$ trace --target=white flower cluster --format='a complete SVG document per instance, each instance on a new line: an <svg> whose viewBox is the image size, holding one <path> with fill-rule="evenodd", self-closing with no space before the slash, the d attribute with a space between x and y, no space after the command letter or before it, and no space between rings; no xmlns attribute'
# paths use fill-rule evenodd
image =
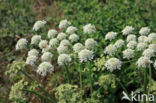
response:
<svg viewBox="0 0 156 103"><path fill-rule="evenodd" d="M80 60L80 62L87 62L89 59L91 61L92 60L94 56L93 51L87 50L88 49L85 49L81 50L78 54L78 56Z"/></svg>
<svg viewBox="0 0 156 103"><path fill-rule="evenodd" d="M123 46L125 42L121 39L120 39L116 41L114 45L116 48L119 48Z"/></svg>
<svg viewBox="0 0 156 103"><path fill-rule="evenodd" d="M156 70L156 59L154 63L154 67Z"/></svg>
<svg viewBox="0 0 156 103"><path fill-rule="evenodd" d="M34 55L34 56L38 57L39 52L35 49L33 49L28 52L28 56Z"/></svg>
<svg viewBox="0 0 156 103"><path fill-rule="evenodd" d="M86 40L85 43L85 47L88 49L93 49L97 44L97 43L94 39L90 38Z"/></svg>
<svg viewBox="0 0 156 103"><path fill-rule="evenodd" d="M58 33L55 29L52 29L48 31L48 38L55 38Z"/></svg>
<svg viewBox="0 0 156 103"><path fill-rule="evenodd" d="M49 45L52 47L56 47L58 45L59 41L57 38L54 38L49 41Z"/></svg>
<svg viewBox="0 0 156 103"><path fill-rule="evenodd" d="M62 40L66 38L68 36L64 33L62 32L58 34L57 38L58 40Z"/></svg>
<svg viewBox="0 0 156 103"><path fill-rule="evenodd" d="M49 51L51 48L49 44L48 46L48 41L46 40L41 40L39 44L40 50L41 48L43 53Z"/></svg>
<svg viewBox="0 0 156 103"><path fill-rule="evenodd" d="M68 46L61 45L57 48L57 52L60 54L68 53L67 54L69 53L69 49Z"/></svg>
<svg viewBox="0 0 156 103"><path fill-rule="evenodd" d="M107 69L108 70L112 72L117 69L120 70L121 68L122 63L119 59L115 58L111 58L107 60L105 64L105 65Z"/></svg>
<svg viewBox="0 0 156 103"><path fill-rule="evenodd" d="M43 55L41 57L42 62L51 62L53 55L53 54L49 52L47 52L43 53Z"/></svg>
<svg viewBox="0 0 156 103"><path fill-rule="evenodd" d="M149 38L146 36L140 36L138 39L139 42L148 43L149 42Z"/></svg>
<svg viewBox="0 0 156 103"><path fill-rule="evenodd" d="M31 39L31 44L33 44L37 45L40 41L41 40L41 36L39 35L34 35Z"/></svg>
<svg viewBox="0 0 156 103"><path fill-rule="evenodd" d="M16 46L16 50L19 50L26 49L26 48L28 41L26 39L22 38L18 40Z"/></svg>
<svg viewBox="0 0 156 103"><path fill-rule="evenodd" d="M156 33L152 33L148 35L148 38L150 42L151 42L155 40L156 42Z"/></svg>
<svg viewBox="0 0 156 103"><path fill-rule="evenodd" d="M132 34L131 34L127 36L127 42L134 41L136 41L136 36Z"/></svg>
<svg viewBox="0 0 156 103"><path fill-rule="evenodd" d="M59 55L58 59L58 63L60 66L65 65L67 65L70 61L71 63L71 59L70 55L66 54L63 54Z"/></svg>
<svg viewBox="0 0 156 103"><path fill-rule="evenodd" d="M127 49L123 51L123 58L130 59L134 57L135 55L134 50L130 49Z"/></svg>
<svg viewBox="0 0 156 103"><path fill-rule="evenodd" d="M116 32L108 32L105 37L105 40L110 40L110 41L116 38L117 34Z"/></svg>
<svg viewBox="0 0 156 103"><path fill-rule="evenodd" d="M139 68L144 68L149 67L147 66L153 62L147 57L140 57L136 63Z"/></svg>
<svg viewBox="0 0 156 103"><path fill-rule="evenodd" d="M71 44L69 40L64 39L64 41L63 39L60 43L60 45L66 46L70 46Z"/></svg>
<svg viewBox="0 0 156 103"><path fill-rule="evenodd" d="M26 64L33 66L35 63L37 61L39 52L35 49L33 49L28 52L28 56L26 60Z"/></svg>
<svg viewBox="0 0 156 103"><path fill-rule="evenodd" d="M96 30L95 26L91 24L86 24L88 25L83 26L83 32L86 33L90 34L96 32Z"/></svg>
<svg viewBox="0 0 156 103"><path fill-rule="evenodd" d="M72 42L77 42L79 40L79 36L75 34L73 34L69 36L69 40Z"/></svg>
<svg viewBox="0 0 156 103"><path fill-rule="evenodd" d="M77 27L69 26L66 31L66 33L71 34L75 33L78 29L76 28Z"/></svg>
<svg viewBox="0 0 156 103"><path fill-rule="evenodd" d="M46 76L47 72L52 73L54 70L53 64L52 66L49 62L43 62L38 66L37 73L42 76Z"/></svg>
<svg viewBox="0 0 156 103"><path fill-rule="evenodd" d="M134 28L131 26L126 26L122 31L123 35L127 35L133 32Z"/></svg>
<svg viewBox="0 0 156 103"><path fill-rule="evenodd" d="M137 50L140 51L141 51L147 48L148 45L145 43L141 43L143 42L137 44Z"/></svg>
<svg viewBox="0 0 156 103"><path fill-rule="evenodd" d="M127 45L127 46L129 49L133 49L137 46L137 42L135 41L130 41Z"/></svg>
<svg viewBox="0 0 156 103"><path fill-rule="evenodd" d="M105 48L105 49L104 53L109 55L112 56L116 53L117 49L114 45L110 44Z"/></svg>
<svg viewBox="0 0 156 103"><path fill-rule="evenodd" d="M146 27L142 27L139 32L140 35L145 35L149 34L150 30L150 28Z"/></svg>
<svg viewBox="0 0 156 103"><path fill-rule="evenodd" d="M74 52L78 53L82 50L86 48L80 43L76 43L73 47Z"/></svg>
<svg viewBox="0 0 156 103"><path fill-rule="evenodd" d="M68 27L68 26L72 24L70 22L66 20L61 20L63 21L60 21L59 27L60 29L64 29Z"/></svg>
<svg viewBox="0 0 156 103"><path fill-rule="evenodd" d="M36 21L33 27L33 30L36 31L37 31L44 26L47 22L44 20L38 20L40 21Z"/></svg>
<svg viewBox="0 0 156 103"><path fill-rule="evenodd" d="M149 48L144 50L142 55L146 57L150 58L155 56L154 50Z"/></svg>
<svg viewBox="0 0 156 103"><path fill-rule="evenodd" d="M149 47L149 49L155 50L153 51L156 52L156 44L150 44Z"/></svg>

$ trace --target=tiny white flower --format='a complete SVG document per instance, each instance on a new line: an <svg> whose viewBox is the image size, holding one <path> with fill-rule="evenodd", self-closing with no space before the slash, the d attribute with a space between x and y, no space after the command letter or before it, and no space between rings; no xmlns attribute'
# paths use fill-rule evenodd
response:
<svg viewBox="0 0 156 103"><path fill-rule="evenodd" d="M55 39L51 39L49 42L49 45L53 47L56 47L57 46L59 42L57 38L53 38Z"/></svg>
<svg viewBox="0 0 156 103"><path fill-rule="evenodd" d="M116 41L114 45L116 48L119 48L123 46L125 42L121 39L120 39Z"/></svg>
<svg viewBox="0 0 156 103"><path fill-rule="evenodd" d="M39 35L34 35L31 39L31 44L33 44L37 45L40 41L41 40L41 36Z"/></svg>
<svg viewBox="0 0 156 103"><path fill-rule="evenodd" d="M146 35L150 33L150 28L146 27L142 27L139 32L140 35Z"/></svg>
<svg viewBox="0 0 156 103"><path fill-rule="evenodd" d="M148 49L150 48L144 50L142 55L146 57L150 58L154 56L155 56L154 51L153 49Z"/></svg>
<svg viewBox="0 0 156 103"><path fill-rule="evenodd" d="M148 38L150 42L155 40L156 42L156 33L152 33L148 35Z"/></svg>
<svg viewBox="0 0 156 103"><path fill-rule="evenodd" d="M92 51L85 49L81 50L78 54L78 55L80 62L86 62L90 60L91 61L93 59L94 55Z"/></svg>
<svg viewBox="0 0 156 103"><path fill-rule="evenodd" d="M108 70L112 72L117 69L120 70L121 70L121 67L122 63L119 59L115 58L111 58L107 60L105 64L105 65L107 69Z"/></svg>
<svg viewBox="0 0 156 103"><path fill-rule="evenodd" d="M142 36L138 37L138 42L142 42L147 43L149 42L149 38L146 36Z"/></svg>
<svg viewBox="0 0 156 103"><path fill-rule="evenodd" d="M41 57L42 62L51 62L53 55L53 54L49 52L47 52L43 53L43 55Z"/></svg>
<svg viewBox="0 0 156 103"><path fill-rule="evenodd" d="M123 51L123 58L131 59L132 58L135 56L134 50L130 49L127 49Z"/></svg>
<svg viewBox="0 0 156 103"><path fill-rule="evenodd" d="M117 34L116 32L108 32L105 37L105 40L110 40L110 41L116 38Z"/></svg>
<svg viewBox="0 0 156 103"><path fill-rule="evenodd" d="M66 20L61 20L59 26L60 29L64 29L68 27L70 24L71 26L71 23L65 19Z"/></svg>
<svg viewBox="0 0 156 103"><path fill-rule="evenodd" d="M28 56L34 55L34 56L38 57L39 52L35 49L31 49L28 53Z"/></svg>
<svg viewBox="0 0 156 103"><path fill-rule="evenodd" d="M43 62L38 66L37 73L42 76L46 76L47 74L47 72L52 73L54 70L54 66L48 62Z"/></svg>
<svg viewBox="0 0 156 103"><path fill-rule="evenodd" d="M97 44L97 43L94 39L90 38L86 40L85 43L85 47L88 49L93 49Z"/></svg>
<svg viewBox="0 0 156 103"><path fill-rule="evenodd" d="M140 68L144 68L148 67L149 64L153 62L147 57L140 57L136 63L136 64L139 68L142 67Z"/></svg>
<svg viewBox="0 0 156 103"><path fill-rule="evenodd" d="M123 35L127 35L133 32L134 28L131 26L126 26L122 31Z"/></svg>
<svg viewBox="0 0 156 103"><path fill-rule="evenodd" d="M148 45L145 43L138 43L137 46L137 50L140 51L141 51L147 48Z"/></svg>
<svg viewBox="0 0 156 103"><path fill-rule="evenodd" d="M39 44L40 49L43 49L48 47L48 41L46 40L41 40Z"/></svg>
<svg viewBox="0 0 156 103"><path fill-rule="evenodd" d="M69 50L68 46L61 45L57 48L57 52L60 54L68 54L69 52Z"/></svg>
<svg viewBox="0 0 156 103"><path fill-rule="evenodd" d="M58 40L62 40L66 38L68 36L64 33L62 32L58 34L57 38Z"/></svg>
<svg viewBox="0 0 156 103"><path fill-rule="evenodd" d="M75 34L73 34L69 36L69 40L72 42L77 42L79 40L79 36Z"/></svg>
<svg viewBox="0 0 156 103"><path fill-rule="evenodd" d="M66 46L70 46L72 44L69 42L70 41L65 39L61 41L60 44L61 45Z"/></svg>
<svg viewBox="0 0 156 103"><path fill-rule="evenodd" d="M69 26L66 31L66 33L71 34L75 33L77 30L77 28L72 26Z"/></svg>
<svg viewBox="0 0 156 103"><path fill-rule="evenodd" d="M63 54L59 55L58 59L58 63L60 66L65 65L67 65L70 61L71 63L71 59L70 55L66 54Z"/></svg>
<svg viewBox="0 0 156 103"><path fill-rule="evenodd" d="M83 26L83 32L86 33L90 34L96 32L96 30L95 26L91 24L86 24L88 25Z"/></svg>
<svg viewBox="0 0 156 103"><path fill-rule="evenodd" d="M149 47L149 49L155 50L153 51L156 52L156 44L150 44Z"/></svg>
<svg viewBox="0 0 156 103"><path fill-rule="evenodd" d="M46 24L46 21L44 20L38 20L40 21L36 21L33 27L33 30L36 31L37 31L41 28Z"/></svg>
<svg viewBox="0 0 156 103"><path fill-rule="evenodd" d="M48 38L55 38L58 33L55 29L52 29L48 31Z"/></svg>
<svg viewBox="0 0 156 103"><path fill-rule="evenodd" d="M25 49L27 46L28 41L26 39L22 38L18 40L16 46L16 50L18 50Z"/></svg>
<svg viewBox="0 0 156 103"><path fill-rule="evenodd" d="M117 49L114 45L110 44L111 45L108 45L105 49L104 53L109 55L112 56L116 53Z"/></svg>
<svg viewBox="0 0 156 103"><path fill-rule="evenodd" d="M32 55L28 56L26 60L26 64L28 64L32 66L33 66L35 62L36 62L38 58L36 56Z"/></svg>
<svg viewBox="0 0 156 103"><path fill-rule="evenodd" d="M73 47L74 52L78 53L82 50L86 48L80 43L76 43Z"/></svg>
<svg viewBox="0 0 156 103"><path fill-rule="evenodd" d="M127 42L134 41L136 41L136 36L132 34L131 34L127 36Z"/></svg>
<svg viewBox="0 0 156 103"><path fill-rule="evenodd" d="M156 59L154 63L154 67L156 70Z"/></svg>
<svg viewBox="0 0 156 103"><path fill-rule="evenodd" d="M129 49L133 49L137 46L137 42L135 41L130 41L127 45L127 46Z"/></svg>

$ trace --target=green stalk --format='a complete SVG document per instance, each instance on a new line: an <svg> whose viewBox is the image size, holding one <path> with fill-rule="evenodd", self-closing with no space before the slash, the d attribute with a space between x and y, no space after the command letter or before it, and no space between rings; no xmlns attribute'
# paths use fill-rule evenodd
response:
<svg viewBox="0 0 156 103"><path fill-rule="evenodd" d="M66 73L68 78L68 82L70 85L71 81L71 80L69 72L67 65L63 65L65 66Z"/></svg>
<svg viewBox="0 0 156 103"><path fill-rule="evenodd" d="M53 98L55 97L53 97L42 87L38 85L39 89L41 90L51 98L53 99L53 103L56 103L55 99ZM22 70L19 71L24 74L27 78L31 80L32 82L35 81L37 82L37 80L31 78L27 73Z"/></svg>
<svg viewBox="0 0 156 103"><path fill-rule="evenodd" d="M147 80L147 75L148 69L146 68L144 68L145 72L144 70L144 93L147 94L148 93L147 90L147 83L148 85ZM144 103L146 103L146 100L144 100Z"/></svg>
<svg viewBox="0 0 156 103"><path fill-rule="evenodd" d="M92 68L90 68L90 66L89 61L87 65L87 66L89 70L89 75L90 85L91 97L92 99L93 88L92 75Z"/></svg>
<svg viewBox="0 0 156 103"><path fill-rule="evenodd" d="M82 92L82 67L81 69L79 64L80 77L80 88ZM82 94L81 96L81 103L82 103Z"/></svg>

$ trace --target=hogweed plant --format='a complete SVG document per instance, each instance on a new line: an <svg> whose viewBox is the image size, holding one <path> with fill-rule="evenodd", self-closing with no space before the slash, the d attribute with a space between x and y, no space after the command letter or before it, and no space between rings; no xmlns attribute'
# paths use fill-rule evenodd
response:
<svg viewBox="0 0 156 103"><path fill-rule="evenodd" d="M15 85L19 86L19 90L37 95L42 99L46 100L47 103L56 103L58 100L58 103L92 103L94 100L98 103L103 103L102 97L106 99L104 101L110 102L114 102L116 99L110 99L110 95L115 97L115 92L121 87L128 95L129 91L128 92L127 88L130 84L137 83L143 91L140 91L148 94L155 89L153 86L156 82L153 82L152 73L153 68L156 69L156 59L155 61L156 45L155 43L156 39L156 33L150 33L150 28L146 27L142 27L138 33L139 34L134 33L135 29L131 26L127 26L119 33L112 31L106 33L104 40L104 47L100 47L98 42L92 38L84 38L87 40L80 38L80 32L86 37L93 34L97 31L95 26L91 24L87 24L80 29L76 27L72 26L71 22L67 20L63 20L58 24L59 32L55 29L50 29L46 35L33 35L30 41L28 39L22 38L17 41L16 48L17 51L23 51L27 52L27 57L20 61L14 61L12 65L6 74L10 74L11 78L19 74L17 73L24 74L18 78L22 78L21 81L13 86L10 95L11 95L16 91ZM54 74L60 71L65 71L65 73L63 72L62 76L64 80L65 84L61 84L59 85L56 83L54 92L55 96L54 98L40 83L40 79L39 81L36 74L43 78L53 77ZM43 28L47 22L43 20L36 22L33 27L33 31L36 32ZM137 73L143 73L138 71L144 71L144 80L140 77L139 79L129 80L132 78L137 77ZM33 89L23 88L26 86L31 86L34 82L38 85L34 88L39 88L40 92ZM37 73L33 73L28 74L27 66ZM79 76L73 74L72 68L75 68L73 72L78 72ZM75 76L79 80L72 81ZM15 101L12 96L10 96L10 100ZM19 92L20 97L23 95ZM143 87L142 86L142 81L144 82ZM20 86L23 82L24 86ZM101 54L97 53L98 50ZM26 76L29 80L25 79ZM89 91L86 91L88 87ZM80 30L83 29L82 33ZM130 81L124 80L126 79ZM120 87L116 86L119 85Z"/></svg>

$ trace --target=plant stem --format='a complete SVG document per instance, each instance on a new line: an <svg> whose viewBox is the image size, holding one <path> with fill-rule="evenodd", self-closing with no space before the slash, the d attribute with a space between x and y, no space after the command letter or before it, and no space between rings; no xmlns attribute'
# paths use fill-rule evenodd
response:
<svg viewBox="0 0 156 103"><path fill-rule="evenodd" d="M89 75L90 85L91 97L92 99L93 88L92 75L92 68L90 67L90 63L88 62L87 66L89 70Z"/></svg>
<svg viewBox="0 0 156 103"><path fill-rule="evenodd" d="M71 80L69 72L67 65L63 65L65 66L66 73L68 78L68 82L70 85L71 81Z"/></svg>
<svg viewBox="0 0 156 103"><path fill-rule="evenodd" d="M80 88L82 92L82 67L81 69L79 64L80 77ZM82 94L81 96L81 103L82 103Z"/></svg>
<svg viewBox="0 0 156 103"><path fill-rule="evenodd" d="M144 93L147 94L148 93L147 90L147 83L148 85L147 80L147 73L148 69L146 68L144 68ZM144 103L146 103L146 100L144 100Z"/></svg>

